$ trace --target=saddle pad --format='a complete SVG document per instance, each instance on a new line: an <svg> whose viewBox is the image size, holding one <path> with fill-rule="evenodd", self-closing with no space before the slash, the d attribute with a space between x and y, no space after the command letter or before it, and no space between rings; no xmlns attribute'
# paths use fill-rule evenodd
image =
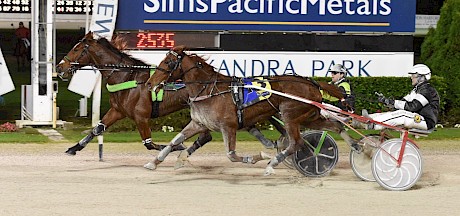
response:
<svg viewBox="0 0 460 216"><path fill-rule="evenodd" d="M271 95L271 93L263 90L259 90L247 88L244 88L243 93L243 99L242 108L250 106L258 102L268 99ZM271 89L271 85L270 84L267 80L262 77L255 77L251 78L244 78L242 82L246 85L253 85L263 87L261 88Z"/></svg>

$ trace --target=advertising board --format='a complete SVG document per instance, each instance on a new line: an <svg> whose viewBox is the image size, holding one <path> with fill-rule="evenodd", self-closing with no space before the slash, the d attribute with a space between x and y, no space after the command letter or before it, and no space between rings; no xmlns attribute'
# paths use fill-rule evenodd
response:
<svg viewBox="0 0 460 216"><path fill-rule="evenodd" d="M397 52L393 53L389 52L273 52L227 51L192 51L205 59L221 73L228 76L248 77L255 76L266 76L294 74L307 77L324 76L330 76L328 69L335 64L342 64L350 70L348 76L370 77L387 76L393 76L398 77L407 76L407 73L413 65L413 52ZM158 65L164 58L167 51L131 51L128 53L149 64Z"/></svg>
<svg viewBox="0 0 460 216"><path fill-rule="evenodd" d="M357 1L351 0L173 0L140 0L136 1L126 0L120 0L119 18L116 25L118 30L182 30L249 31L331 31L400 32L414 32L416 0L361 0Z"/></svg>

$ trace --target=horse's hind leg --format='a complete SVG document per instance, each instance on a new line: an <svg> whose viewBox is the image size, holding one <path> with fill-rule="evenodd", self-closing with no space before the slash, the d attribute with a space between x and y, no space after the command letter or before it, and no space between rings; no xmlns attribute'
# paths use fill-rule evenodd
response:
<svg viewBox="0 0 460 216"><path fill-rule="evenodd" d="M184 166L186 161L188 160L187 158L193 154L196 150L200 148L212 140L212 137L210 131L206 131L206 132L200 134L198 138L194 142L191 147L189 147L186 151L182 151L179 155L178 157L174 168L177 169L178 169Z"/></svg>
<svg viewBox="0 0 460 216"><path fill-rule="evenodd" d="M263 145L266 149L267 148L271 149L275 147L275 145L272 141L268 139L261 133L259 129L258 129L254 126L250 128L249 127L247 131L252 135L258 139Z"/></svg>
<svg viewBox="0 0 460 216"><path fill-rule="evenodd" d="M264 176L270 175L275 173L274 171L274 167L276 166L284 160L290 155L294 153L301 143L303 143L300 136L300 126L299 124L286 122L285 127L286 132L288 135L289 144L287 148L280 152L273 158L270 161L265 170Z"/></svg>
<svg viewBox="0 0 460 216"><path fill-rule="evenodd" d="M203 133L209 130L196 122L192 120L185 128L170 141L170 144L160 151L158 155L150 162L144 165L144 167L148 169L154 170L158 167L156 166L165 160L165 159L172 150L174 146L176 146L182 143L189 138L199 133Z"/></svg>
<svg viewBox="0 0 460 216"><path fill-rule="evenodd" d="M76 151L81 151L94 137L100 135L109 127L117 121L125 117L124 115L117 111L112 108L111 108L99 123L92 129L90 133L81 140L75 145L69 148L65 153L69 155L76 155Z"/></svg>
<svg viewBox="0 0 460 216"><path fill-rule="evenodd" d="M194 142L191 147L190 147L186 150L187 152L187 157L189 156L198 149L205 145L207 143L211 141L212 139L212 137L210 131L206 131L206 132L200 134L198 138Z"/></svg>

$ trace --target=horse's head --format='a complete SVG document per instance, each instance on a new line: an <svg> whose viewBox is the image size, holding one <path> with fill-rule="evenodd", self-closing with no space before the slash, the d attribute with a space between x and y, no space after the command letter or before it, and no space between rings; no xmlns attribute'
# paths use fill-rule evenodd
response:
<svg viewBox="0 0 460 216"><path fill-rule="evenodd" d="M60 62L56 67L56 70L60 78L66 78L73 74L77 69L87 65L94 64L94 58L91 56L90 47L98 43L93 37L93 33L89 32L76 44Z"/></svg>
<svg viewBox="0 0 460 216"><path fill-rule="evenodd" d="M185 52L187 47L183 46L178 46L171 49L166 55L166 56L157 67L156 70L157 72L150 77L146 84L150 89L154 88L155 89L160 85L165 82L171 82L176 80L181 79L184 74L182 71L182 61L187 55Z"/></svg>

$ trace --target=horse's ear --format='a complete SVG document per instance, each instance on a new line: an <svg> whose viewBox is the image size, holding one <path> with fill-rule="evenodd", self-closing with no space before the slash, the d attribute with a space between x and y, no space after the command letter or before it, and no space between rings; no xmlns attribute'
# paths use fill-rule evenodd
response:
<svg viewBox="0 0 460 216"><path fill-rule="evenodd" d="M84 39L90 40L93 39L93 33L94 32L90 31L84 36Z"/></svg>
<svg viewBox="0 0 460 216"><path fill-rule="evenodd" d="M180 45L176 47L175 48L174 50L179 53L184 51L188 49L187 48L185 45Z"/></svg>

